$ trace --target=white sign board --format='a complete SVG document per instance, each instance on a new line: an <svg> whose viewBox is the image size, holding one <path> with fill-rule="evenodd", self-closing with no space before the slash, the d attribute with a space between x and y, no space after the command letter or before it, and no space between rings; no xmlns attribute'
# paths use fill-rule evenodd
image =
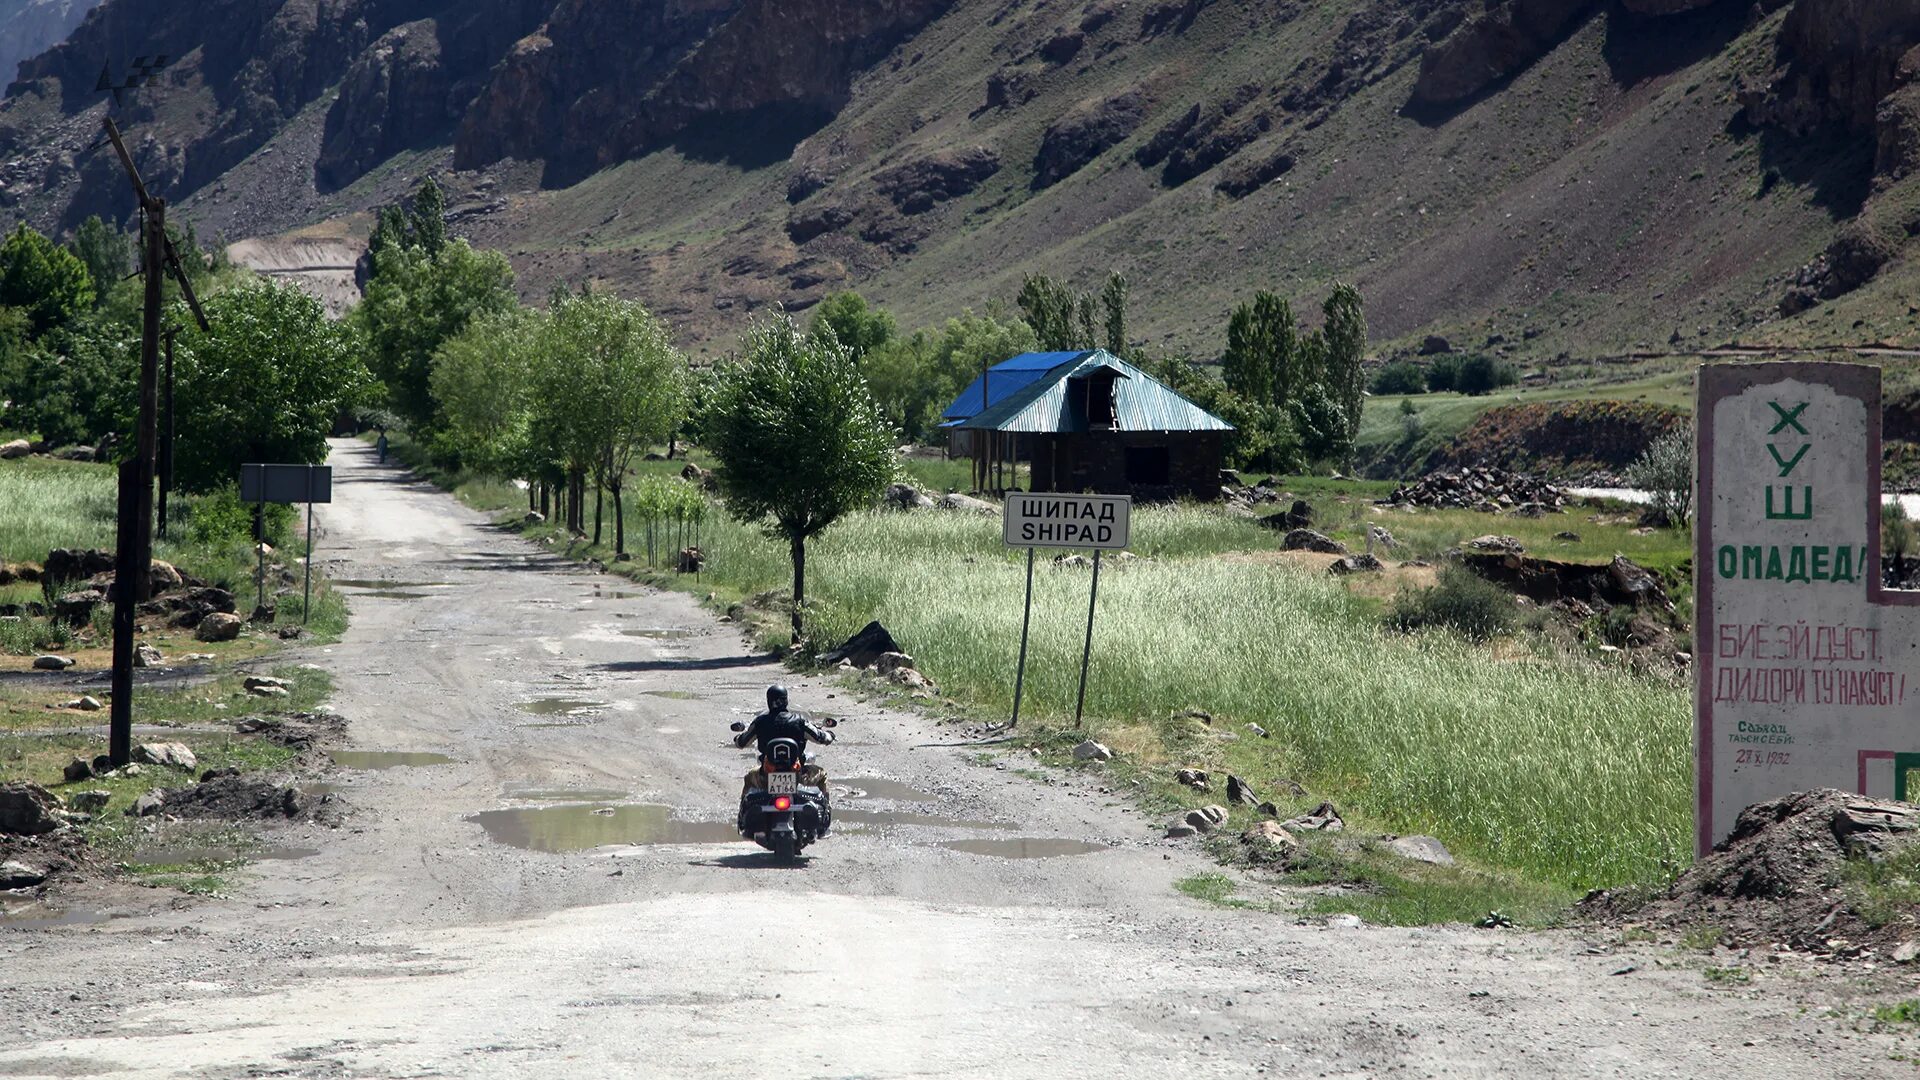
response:
<svg viewBox="0 0 1920 1080"><path fill-rule="evenodd" d="M1703 853L1727 835L1743 807L1794 791L1826 786L1891 799L1920 795L1920 593L1886 590L1880 571L1880 369L1859 364L1707 364L1699 373L1695 542L1696 846ZM1908 790L1908 769L1915 770L1916 786Z"/></svg>
<svg viewBox="0 0 1920 1080"><path fill-rule="evenodd" d="M1007 494L1004 506L1003 537L1006 545L1020 547L1050 547L1115 550L1127 548L1129 539L1131 497L1127 496L1097 495L1078 495L1015 492Z"/></svg>

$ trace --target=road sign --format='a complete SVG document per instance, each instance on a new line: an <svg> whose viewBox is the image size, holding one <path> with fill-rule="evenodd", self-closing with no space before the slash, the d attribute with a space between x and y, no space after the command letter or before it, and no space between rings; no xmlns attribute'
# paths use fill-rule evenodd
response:
<svg viewBox="0 0 1920 1080"><path fill-rule="evenodd" d="M1035 547L1091 548L1094 552L1087 622L1076 705L1075 726L1081 725L1103 550L1122 550L1129 544L1131 496L1075 495L1012 492L1006 495L1003 511L1003 539L1006 546L1027 547L1026 590L1014 701L1009 727L1016 726L1021 705L1030 625Z"/></svg>
<svg viewBox="0 0 1920 1080"><path fill-rule="evenodd" d="M1695 524L1696 846L1703 853L1729 833L1740 809L1793 791L1827 787L1887 798L1906 797L1908 766L1920 771L1920 641L1920 593L1886 589L1881 571L1881 371L1873 366L1817 363L1707 364L1697 377L1697 511Z"/></svg>
<svg viewBox="0 0 1920 1080"><path fill-rule="evenodd" d="M243 464L241 476L241 498L243 502L306 503L331 503L331 467L326 465L260 464Z"/></svg>
<svg viewBox="0 0 1920 1080"><path fill-rule="evenodd" d="M1014 492L1006 496L1003 520L1003 539L1007 546L1119 550L1128 547L1131 498L1127 496L1099 495L1076 495Z"/></svg>
<svg viewBox="0 0 1920 1080"><path fill-rule="evenodd" d="M304 503L308 505L303 595L303 624L310 618L313 533L313 503L331 503L331 466L325 465L274 464L242 464L241 495L243 501L263 504L268 502L290 504ZM257 533L257 612L264 610L265 555L264 536Z"/></svg>

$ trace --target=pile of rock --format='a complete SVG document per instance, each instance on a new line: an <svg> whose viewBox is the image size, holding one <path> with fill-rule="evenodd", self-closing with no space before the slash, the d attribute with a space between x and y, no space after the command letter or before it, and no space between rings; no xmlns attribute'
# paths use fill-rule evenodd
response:
<svg viewBox="0 0 1920 1080"><path fill-rule="evenodd" d="M864 671L867 677L888 682L919 698L930 698L937 695L937 687L917 668L913 657L903 651L887 629L877 621L873 621L837 648L815 657L816 662L845 671Z"/></svg>
<svg viewBox="0 0 1920 1080"><path fill-rule="evenodd" d="M1478 510L1484 512L1513 512L1531 515L1559 511L1569 498L1564 491L1541 479L1490 467L1431 473L1415 482L1398 487L1386 502L1399 506Z"/></svg>

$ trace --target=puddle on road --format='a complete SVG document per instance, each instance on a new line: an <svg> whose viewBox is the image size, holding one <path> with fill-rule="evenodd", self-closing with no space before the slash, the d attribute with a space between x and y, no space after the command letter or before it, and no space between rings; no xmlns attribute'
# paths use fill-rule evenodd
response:
<svg viewBox="0 0 1920 1080"><path fill-rule="evenodd" d="M398 767L418 767L456 763L454 759L443 754L423 752L370 751L337 750L328 752L329 758L340 768L363 770L383 770Z"/></svg>
<svg viewBox="0 0 1920 1080"><path fill-rule="evenodd" d="M702 695L689 691L673 689L659 689L657 690L644 690L639 692L644 695L677 700L700 700Z"/></svg>
<svg viewBox="0 0 1920 1080"><path fill-rule="evenodd" d="M577 716L594 712L607 708L610 704L605 701L559 697L546 697L520 703L518 708L528 713L541 716Z"/></svg>
<svg viewBox="0 0 1920 1080"><path fill-rule="evenodd" d="M623 636L659 639L674 639L694 636L696 632L690 629L682 628L630 628L619 631Z"/></svg>
<svg viewBox="0 0 1920 1080"><path fill-rule="evenodd" d="M175 846L136 851L132 856L124 861L130 866L138 868L165 866L180 866L204 862L224 863L239 860L253 861L264 860L291 860L307 858L319 854L318 848L284 846L250 849L223 847Z"/></svg>
<svg viewBox="0 0 1920 1080"><path fill-rule="evenodd" d="M699 822L674 819L668 806L645 804L610 806L572 805L487 811L465 819L482 826L491 840L518 848L550 853L572 852L610 845L709 844L741 842L732 822Z"/></svg>
<svg viewBox="0 0 1920 1080"><path fill-rule="evenodd" d="M0 906L0 929L43 929L70 926L79 926L103 923L114 917L98 911L84 909L58 908L36 903L17 908L9 909Z"/></svg>
<svg viewBox="0 0 1920 1080"><path fill-rule="evenodd" d="M603 591L600 587L595 587L592 593L593 597L599 598L619 600L636 598L642 594L625 591Z"/></svg>
<svg viewBox="0 0 1920 1080"><path fill-rule="evenodd" d="M835 808L833 815L836 825L841 821L882 826L908 826L981 830L1009 830L1017 827L1013 824L998 822L955 818L923 813L867 810L846 808Z"/></svg>
<svg viewBox="0 0 1920 1080"><path fill-rule="evenodd" d="M349 593L349 598L360 598L367 597L398 600L414 600L428 598L430 594L400 590L368 590Z"/></svg>
<svg viewBox="0 0 1920 1080"><path fill-rule="evenodd" d="M611 789L595 788L510 788L502 791L502 798L516 800L542 802L589 802L599 804L618 801L629 797L629 792Z"/></svg>
<svg viewBox="0 0 1920 1080"><path fill-rule="evenodd" d="M408 581L381 579L331 579L331 583L338 587L361 590L377 590L386 591L449 586L450 582L428 581Z"/></svg>
<svg viewBox="0 0 1920 1080"><path fill-rule="evenodd" d="M852 799L872 798L911 802L935 802L936 797L897 781L871 777L853 777L842 779L829 778L836 795Z"/></svg>
<svg viewBox="0 0 1920 1080"><path fill-rule="evenodd" d="M1009 859L1039 859L1080 855L1109 850L1108 845L1086 841L1051 838L1021 838L1001 839L971 839L947 841L934 845L970 854Z"/></svg>

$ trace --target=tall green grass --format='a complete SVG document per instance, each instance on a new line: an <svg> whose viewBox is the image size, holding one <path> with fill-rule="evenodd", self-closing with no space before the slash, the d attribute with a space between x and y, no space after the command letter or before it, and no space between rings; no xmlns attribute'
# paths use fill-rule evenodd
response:
<svg viewBox="0 0 1920 1080"><path fill-rule="evenodd" d="M115 540L116 475L110 466L40 459L24 459L0 464L0 561L41 561L56 547L112 548Z"/></svg>
<svg viewBox="0 0 1920 1080"><path fill-rule="evenodd" d="M1284 769L1398 829L1434 833L1461 852L1572 887L1655 880L1686 861L1689 802L1687 692L1679 686L1558 660L1512 659L1444 632L1407 636L1385 630L1373 609L1327 577L1284 565L1218 554L1274 545L1273 532L1200 508L1142 509L1134 514L1134 560L1110 561L1102 576L1087 708L1092 728L1165 723L1173 712L1204 709L1244 735L1234 753L1284 758ZM1001 546L998 519L955 514L875 512L837 524L809 548L810 634L829 645L878 617L945 692L991 714L1010 710L1020 627L1025 554ZM1037 572L1024 715L1059 722L1072 716L1091 573L1084 567L1058 567L1043 553ZM785 548L736 522L709 523L707 581L745 594L789 586ZM1272 733L1270 741L1243 734L1253 721Z"/></svg>

